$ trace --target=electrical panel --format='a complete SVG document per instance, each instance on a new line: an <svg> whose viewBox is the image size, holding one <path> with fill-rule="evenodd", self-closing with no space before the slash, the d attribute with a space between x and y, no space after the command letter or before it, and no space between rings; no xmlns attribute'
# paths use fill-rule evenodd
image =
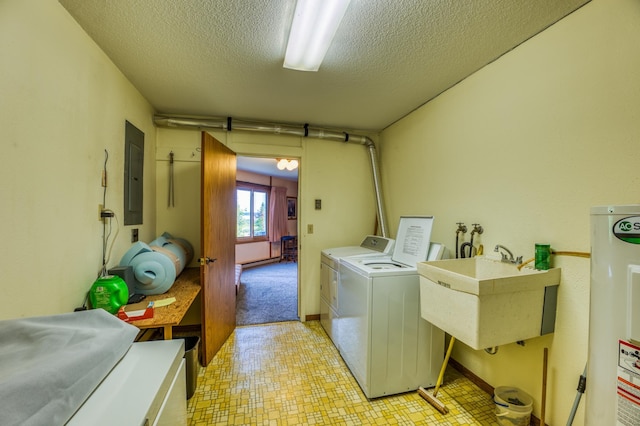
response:
<svg viewBox="0 0 640 426"><path fill-rule="evenodd" d="M131 225L142 224L143 220L143 176L144 154L144 133L138 129L130 122L126 121L125 134L125 147L124 194L124 225Z"/></svg>

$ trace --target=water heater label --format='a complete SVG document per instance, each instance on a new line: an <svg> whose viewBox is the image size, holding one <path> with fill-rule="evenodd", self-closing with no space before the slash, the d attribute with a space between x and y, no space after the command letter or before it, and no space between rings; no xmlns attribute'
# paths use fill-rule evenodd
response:
<svg viewBox="0 0 640 426"><path fill-rule="evenodd" d="M613 226L612 231L615 237L625 242L633 244L640 244L640 216L631 216L622 219L616 222Z"/></svg>
<svg viewBox="0 0 640 426"><path fill-rule="evenodd" d="M623 340L619 340L619 349L617 387L617 420L616 425L625 426L634 426L639 424L640 416L640 347Z"/></svg>

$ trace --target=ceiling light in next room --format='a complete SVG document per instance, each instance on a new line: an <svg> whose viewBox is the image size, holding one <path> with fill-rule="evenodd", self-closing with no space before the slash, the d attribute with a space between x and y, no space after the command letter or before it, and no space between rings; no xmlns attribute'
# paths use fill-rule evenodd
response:
<svg viewBox="0 0 640 426"><path fill-rule="evenodd" d="M285 169L290 171L295 170L298 166L298 161L294 159L290 160L286 159L277 159L277 168L280 170L285 170Z"/></svg>
<svg viewBox="0 0 640 426"><path fill-rule="evenodd" d="M283 67L301 71L317 71L329 47L351 0L297 0L296 7L290 33Z"/></svg>

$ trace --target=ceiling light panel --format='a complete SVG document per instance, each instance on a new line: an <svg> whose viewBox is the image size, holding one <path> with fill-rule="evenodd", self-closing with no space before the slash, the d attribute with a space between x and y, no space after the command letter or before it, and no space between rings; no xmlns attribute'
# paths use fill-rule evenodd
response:
<svg viewBox="0 0 640 426"><path fill-rule="evenodd" d="M302 71L318 71L319 68L348 7L351 0L298 0L296 6L283 66L287 68Z"/></svg>

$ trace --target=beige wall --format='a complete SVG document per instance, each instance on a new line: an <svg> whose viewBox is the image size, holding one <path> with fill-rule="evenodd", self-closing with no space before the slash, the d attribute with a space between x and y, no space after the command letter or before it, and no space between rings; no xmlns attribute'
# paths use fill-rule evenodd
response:
<svg viewBox="0 0 640 426"><path fill-rule="evenodd" d="M278 135L267 135L245 132L215 132L211 134L240 155L300 158L298 210L299 266L299 301L301 318L319 313L319 299L320 251L325 248L358 244L365 235L375 232L375 204L368 150L364 146L330 141ZM200 142L200 131L158 128L157 174L158 178L157 195L158 233L165 230L186 238L193 243L198 258L200 251L199 223L200 211L200 159L198 149ZM176 208L167 208L168 154L172 149L175 154L175 170ZM315 199L322 199L322 210L315 210ZM308 225L313 225L313 233L308 232Z"/></svg>
<svg viewBox="0 0 640 426"><path fill-rule="evenodd" d="M535 242L548 242L557 250L590 252L590 207L596 205L638 203L640 112L640 3L633 0L595 0L470 77L381 133L382 180L387 197L390 228L395 230L400 214L435 214L433 239L454 247L456 222L481 223L485 231L478 241L488 252L501 243L526 259L533 256ZM565 424L573 402L577 382L587 358L590 260L556 256L555 265L562 268L556 329L553 335L527 341L525 348L514 344L503 346L494 357L457 342L453 357L493 386L516 385L535 397L534 412L539 415L541 390L543 347L550 349L547 415L548 424ZM575 424L583 424L582 406Z"/></svg>
<svg viewBox="0 0 640 426"><path fill-rule="evenodd" d="M147 102L68 14L56 0L2 0L0 4L0 137L2 165L0 169L0 233L5 241L0 247L0 286L3 300L0 319L70 312L80 304L101 269L103 228L98 219L98 204L102 203L101 177L106 149L109 154L107 166L108 182L106 206L115 212L119 223L114 221L113 235L117 234L108 266L114 266L130 245L131 226L123 227L124 128L127 119L145 133L144 198L143 225L138 226L141 239L151 239L155 233L155 129L152 122L153 110Z"/></svg>

